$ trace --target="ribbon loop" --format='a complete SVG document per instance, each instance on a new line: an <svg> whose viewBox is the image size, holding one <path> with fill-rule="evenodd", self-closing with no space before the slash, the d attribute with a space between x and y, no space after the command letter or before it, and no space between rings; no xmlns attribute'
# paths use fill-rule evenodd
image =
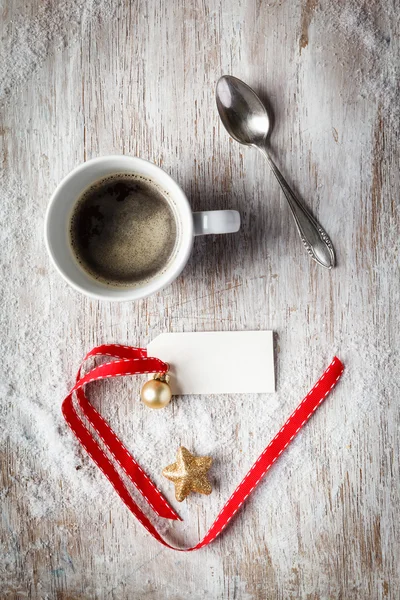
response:
<svg viewBox="0 0 400 600"><path fill-rule="evenodd" d="M191 551L196 550L212 542L225 528L260 481L333 388L342 374L344 366L336 356L312 389L298 406L262 453L228 500L205 536L196 546L184 549L176 548L164 540L134 500L118 470L78 414L73 398L75 394L82 413L90 426L95 432L119 467L136 487L156 514L163 518L182 520L126 448L105 420L91 404L85 394L84 387L93 381L122 376L150 373L166 373L169 365L157 358L148 357L146 349L112 344L97 346L85 356L83 363L90 357L101 356L108 356L116 359L94 367L82 377L80 368L77 374L76 383L62 403L62 412L67 423L84 448L109 480L127 507L156 540L168 548L181 551Z"/></svg>

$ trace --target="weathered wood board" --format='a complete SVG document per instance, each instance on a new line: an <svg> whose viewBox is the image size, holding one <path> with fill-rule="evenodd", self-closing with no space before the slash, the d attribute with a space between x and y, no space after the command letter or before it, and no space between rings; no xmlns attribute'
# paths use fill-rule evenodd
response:
<svg viewBox="0 0 400 600"><path fill-rule="evenodd" d="M398 131L399 7L397 1L246 0L31 1L16 0L0 5L2 46L0 135L1 265L0 475L0 597L6 599L211 599L397 599L400 595L399 396L399 150ZM167 538L186 545L198 541L240 479L336 352L347 370L340 385L281 459L221 538L199 553L177 554L158 545L134 519L67 432L60 413L60 403L86 350L105 341L142 345L164 331L210 331L272 329L276 332L277 394L269 395L179 398L168 413L148 414L137 400L139 381L121 382L98 388L102 409L134 454L174 504L172 488L160 475L162 468L173 461L179 443L214 457L212 496L194 497L180 508L184 525L163 527ZM195 210L233 208L241 212L243 224L239 234L197 239L192 257L182 276L164 292L138 303L112 304L88 300L66 287L48 261L43 242L43 219L48 199L59 180L84 159L114 153L137 155L157 163L180 182ZM215 82L223 72L241 77L270 101L276 120L270 143L279 166L332 237L339 263L332 272L323 271L306 256L281 193L260 155L231 141L219 121L214 98Z"/></svg>

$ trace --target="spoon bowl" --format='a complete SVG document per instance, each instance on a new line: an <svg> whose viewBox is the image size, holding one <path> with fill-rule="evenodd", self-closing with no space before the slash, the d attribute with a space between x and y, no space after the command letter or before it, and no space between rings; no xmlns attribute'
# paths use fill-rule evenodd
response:
<svg viewBox="0 0 400 600"><path fill-rule="evenodd" d="M226 75L220 78L216 87L216 99L218 111L223 124L232 138L243 145L256 147L264 156L277 179L287 200L304 246L310 257L323 267L330 269L335 265L335 255L332 243L328 235L303 204L295 195L281 173L270 155L267 140L270 129L270 119L266 107L254 91L247 84L235 77Z"/></svg>
<svg viewBox="0 0 400 600"><path fill-rule="evenodd" d="M265 141L268 135L270 128L270 120L265 106L252 89L245 83L233 76L224 76L219 79L216 89L216 98L218 110L222 121L229 134L238 142L245 145L256 145ZM246 114L246 118L242 117Z"/></svg>

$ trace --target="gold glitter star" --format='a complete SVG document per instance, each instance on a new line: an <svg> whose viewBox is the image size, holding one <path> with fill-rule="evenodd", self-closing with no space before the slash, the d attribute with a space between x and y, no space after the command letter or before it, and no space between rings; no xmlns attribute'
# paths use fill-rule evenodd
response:
<svg viewBox="0 0 400 600"><path fill-rule="evenodd" d="M212 463L212 457L197 457L193 455L184 447L179 447L177 454L177 462L165 467L162 473L165 477L173 482L175 486L175 494L177 501L181 502L192 492L196 492L208 495L212 492L212 488L206 474L210 468Z"/></svg>

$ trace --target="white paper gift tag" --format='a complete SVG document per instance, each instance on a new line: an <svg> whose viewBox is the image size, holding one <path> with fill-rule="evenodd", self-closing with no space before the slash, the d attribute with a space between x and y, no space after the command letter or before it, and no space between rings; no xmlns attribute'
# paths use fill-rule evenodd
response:
<svg viewBox="0 0 400 600"><path fill-rule="evenodd" d="M275 383L273 337L273 331L252 331L248 332L162 333L147 346L148 356L156 357L170 364L170 384L173 395L197 394L270 393L275 392Z"/></svg>

